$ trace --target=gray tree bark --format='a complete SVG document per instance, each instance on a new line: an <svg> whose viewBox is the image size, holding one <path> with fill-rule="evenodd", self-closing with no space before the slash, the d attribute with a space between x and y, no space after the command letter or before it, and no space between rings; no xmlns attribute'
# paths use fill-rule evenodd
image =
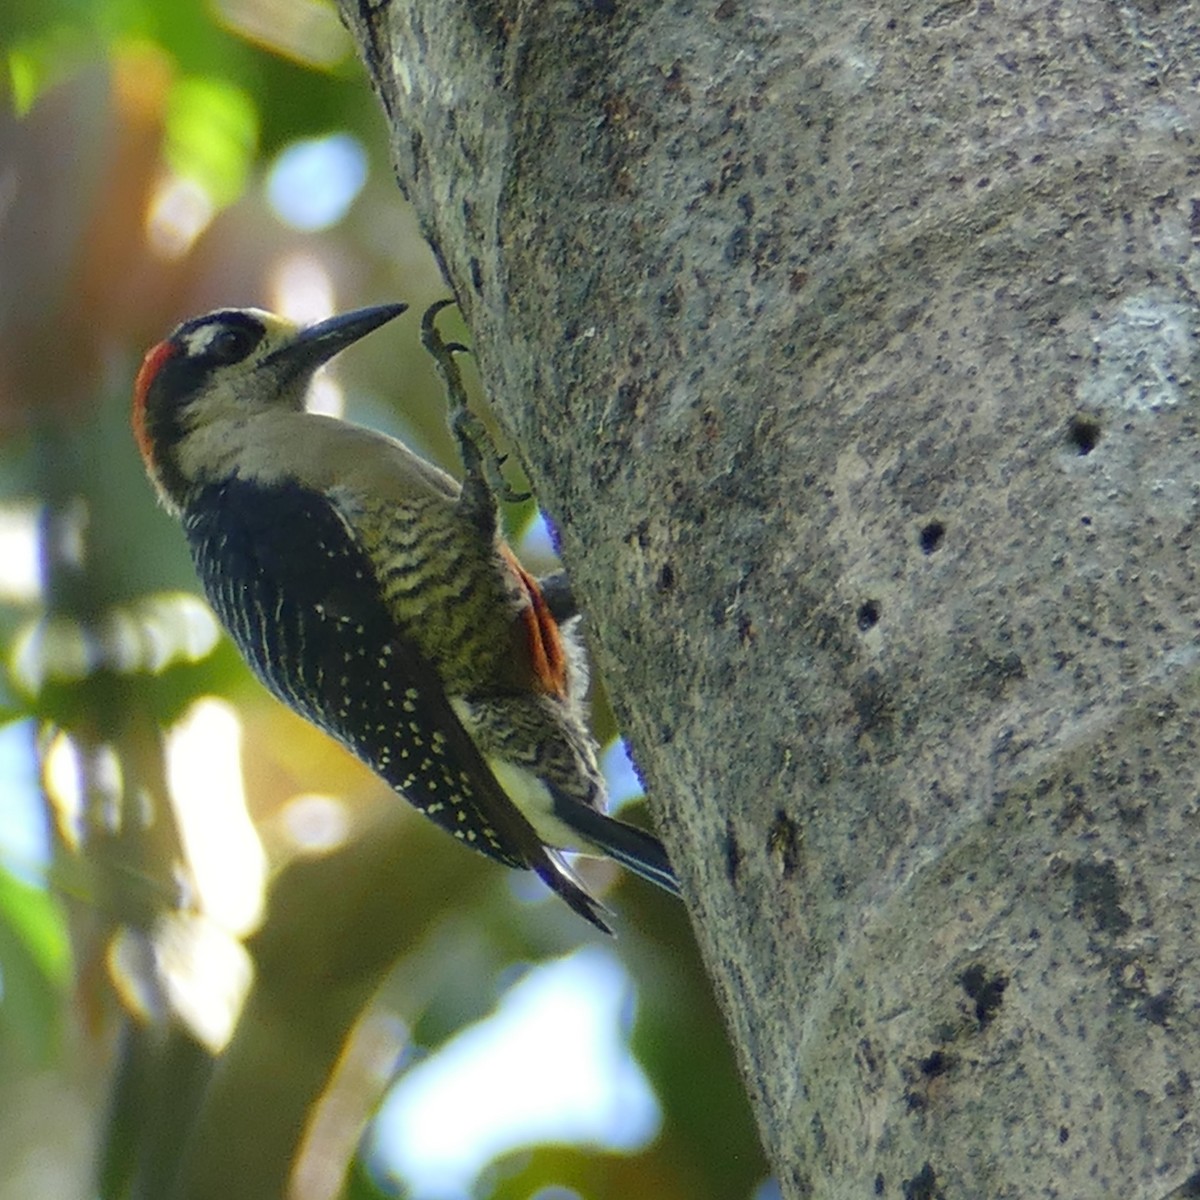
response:
<svg viewBox="0 0 1200 1200"><path fill-rule="evenodd" d="M1200 23L1192 5L926 1L911 4L566 0L341 0L388 116L397 171L465 311L491 400L522 450L590 618L590 638L675 859L784 1197L1200 1196L1197 1129L1200 878L1200 689L1193 547L1200 495L1196 360Z"/></svg>

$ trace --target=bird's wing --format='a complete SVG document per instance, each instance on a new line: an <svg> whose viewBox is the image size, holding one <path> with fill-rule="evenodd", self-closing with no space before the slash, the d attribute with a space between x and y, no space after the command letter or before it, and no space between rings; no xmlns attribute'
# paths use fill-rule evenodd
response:
<svg viewBox="0 0 1200 1200"><path fill-rule="evenodd" d="M216 612L254 672L279 699L344 744L423 813L468 845L508 865L531 868L580 915L607 932L600 905L588 894L557 853L547 847L501 787L454 711L435 670L387 609L376 586L362 586L373 574L370 560L332 500L288 481L267 486L235 476L192 505L185 524L199 577Z"/></svg>

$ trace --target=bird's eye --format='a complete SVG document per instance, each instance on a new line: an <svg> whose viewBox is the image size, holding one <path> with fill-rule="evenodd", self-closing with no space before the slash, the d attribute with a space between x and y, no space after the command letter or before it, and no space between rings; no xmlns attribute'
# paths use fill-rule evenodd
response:
<svg viewBox="0 0 1200 1200"><path fill-rule="evenodd" d="M247 356L254 347L258 340L249 330L237 328L225 328L216 332L211 338L205 350L206 356L219 363L230 364L238 362Z"/></svg>

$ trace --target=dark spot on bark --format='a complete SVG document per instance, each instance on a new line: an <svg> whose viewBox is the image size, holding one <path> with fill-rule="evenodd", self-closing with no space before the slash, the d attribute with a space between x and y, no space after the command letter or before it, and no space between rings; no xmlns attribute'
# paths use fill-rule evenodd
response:
<svg viewBox="0 0 1200 1200"><path fill-rule="evenodd" d="M1011 680L1024 678L1026 673L1022 659L1014 650L1001 657L988 656L977 676L977 686L990 698L997 698L1002 692L1005 684Z"/></svg>
<svg viewBox="0 0 1200 1200"><path fill-rule="evenodd" d="M617 387L617 409L623 415L636 415L639 410L643 391L643 386L640 380L630 380Z"/></svg>
<svg viewBox="0 0 1200 1200"><path fill-rule="evenodd" d="M868 1073L877 1074L880 1068L879 1060L874 1047L869 1038L863 1037L858 1044L858 1052L860 1061Z"/></svg>
<svg viewBox="0 0 1200 1200"><path fill-rule="evenodd" d="M879 672L871 668L853 685L853 703L859 722L859 734L868 733L890 728L894 719L894 707L890 693Z"/></svg>
<svg viewBox="0 0 1200 1200"><path fill-rule="evenodd" d="M749 230L747 226L739 226L732 231L726 243L724 254L725 260L733 266L745 259L749 251Z"/></svg>
<svg viewBox="0 0 1200 1200"><path fill-rule="evenodd" d="M827 1140L822 1118L819 1112L813 1114L811 1122L814 1143L818 1151L823 1151Z"/></svg>
<svg viewBox="0 0 1200 1200"><path fill-rule="evenodd" d="M665 315L671 317L677 317L682 309L682 290L680 286L676 286L660 294L659 299L660 308Z"/></svg>
<svg viewBox="0 0 1200 1200"><path fill-rule="evenodd" d="M1155 1025L1165 1026L1175 1007L1174 989L1168 988L1161 992L1144 1000L1138 1007L1138 1014Z"/></svg>
<svg viewBox="0 0 1200 1200"><path fill-rule="evenodd" d="M723 193L726 189L740 182L744 175L745 164L738 160L726 163L722 168L719 183L719 192Z"/></svg>
<svg viewBox="0 0 1200 1200"><path fill-rule="evenodd" d="M924 526L921 530L919 536L919 541L922 552L926 555L930 555L939 549L944 539L946 531L945 525L939 521L933 521Z"/></svg>
<svg viewBox="0 0 1200 1200"><path fill-rule="evenodd" d="M675 574L671 563L668 562L663 564L660 569L657 586L659 590L664 592L672 590L675 584Z"/></svg>
<svg viewBox="0 0 1200 1200"><path fill-rule="evenodd" d="M1079 456L1087 456L1096 446L1100 438L1100 428L1099 423L1092 419L1079 415L1075 415L1068 424L1068 441Z"/></svg>
<svg viewBox="0 0 1200 1200"><path fill-rule="evenodd" d="M732 823L727 820L725 834L725 845L726 873L730 883L736 885L742 856L740 848Z"/></svg>
<svg viewBox="0 0 1200 1200"><path fill-rule="evenodd" d="M876 600L868 600L859 606L857 613L857 623L860 630L867 631L876 625L880 618L880 603Z"/></svg>
<svg viewBox="0 0 1200 1200"><path fill-rule="evenodd" d="M974 1001L976 1018L982 1028L991 1022L999 1011L1003 1001L1003 995L1008 985L1008 978L999 973L990 974L985 966L977 963L967 968L959 978L959 982L970 999Z"/></svg>
<svg viewBox="0 0 1200 1200"><path fill-rule="evenodd" d="M1065 1144L1068 1140L1070 1135L1068 1127L1064 1126L1060 1126L1058 1133L1058 1139L1061 1144Z"/></svg>
<svg viewBox="0 0 1200 1200"><path fill-rule="evenodd" d="M1195 1172L1177 1189L1168 1196L1166 1200L1195 1200L1200 1197L1200 1172Z"/></svg>
<svg viewBox="0 0 1200 1200"><path fill-rule="evenodd" d="M1186 1070L1180 1069L1175 1078L1164 1086L1164 1091L1167 1096L1189 1096L1192 1091L1191 1079Z"/></svg>
<svg viewBox="0 0 1200 1200"><path fill-rule="evenodd" d="M904 1200L944 1200L944 1194L937 1186L937 1177L930 1163L926 1161L922 1168L913 1178L902 1182L902 1189Z"/></svg>
<svg viewBox="0 0 1200 1200"><path fill-rule="evenodd" d="M794 1196L799 1200L804 1200L814 1195L813 1185L810 1177L797 1165L793 1165L790 1171L792 1190L790 1194Z"/></svg>
<svg viewBox="0 0 1200 1200"><path fill-rule="evenodd" d="M929 1078L935 1078L949 1071L953 1064L953 1058L941 1050L935 1050L931 1055L920 1061L919 1066L922 1074Z"/></svg>
<svg viewBox="0 0 1200 1200"><path fill-rule="evenodd" d="M778 809L768 831L767 848L768 854L779 863L781 874L784 879L790 879L796 872L799 865L801 836L796 824L784 810Z"/></svg>
<svg viewBox="0 0 1200 1200"><path fill-rule="evenodd" d="M690 91L684 81L681 61L677 59L673 63L663 82L664 92L674 95L686 102L690 102Z"/></svg>
<svg viewBox="0 0 1200 1200"><path fill-rule="evenodd" d="M1073 871L1073 912L1077 919L1089 919L1097 931L1120 935L1128 930L1132 922L1120 903L1123 891L1115 862L1109 859L1099 863L1080 861L1075 864Z"/></svg>

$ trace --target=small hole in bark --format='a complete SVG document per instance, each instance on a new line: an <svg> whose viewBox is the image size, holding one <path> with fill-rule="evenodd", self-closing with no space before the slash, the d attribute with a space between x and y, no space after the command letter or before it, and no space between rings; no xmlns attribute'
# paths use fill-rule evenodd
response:
<svg viewBox="0 0 1200 1200"><path fill-rule="evenodd" d="M934 520L921 529L919 537L921 549L924 554L930 555L940 548L946 532L944 524Z"/></svg>
<svg viewBox="0 0 1200 1200"><path fill-rule="evenodd" d="M1096 446L1100 438L1100 426L1096 421L1086 417L1076 415L1070 421L1068 427L1068 435L1070 443L1079 456L1087 456Z"/></svg>
<svg viewBox="0 0 1200 1200"><path fill-rule="evenodd" d="M875 600L869 600L861 604L857 612L857 623L860 630L866 632L878 623L881 611L879 602Z"/></svg>

